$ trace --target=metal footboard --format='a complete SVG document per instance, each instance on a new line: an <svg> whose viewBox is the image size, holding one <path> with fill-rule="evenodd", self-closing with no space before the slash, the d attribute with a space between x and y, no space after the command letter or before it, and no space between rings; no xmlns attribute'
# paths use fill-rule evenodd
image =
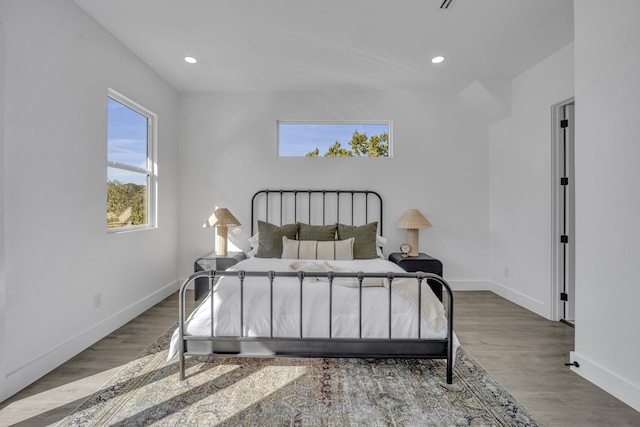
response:
<svg viewBox="0 0 640 427"><path fill-rule="evenodd" d="M378 358L434 358L447 360L446 382L452 384L453 360L453 295L449 284L442 278L436 274L419 272L411 273L315 272L291 271L283 272L269 271L259 272L258 271L203 271L192 274L181 286L179 296L179 364L181 380L185 378L185 356L260 357L355 357ZM415 278L418 286L418 302L422 301L422 282L427 279L432 279L441 284L445 291L446 298L447 336L441 339L421 338L421 322L419 317L417 338L392 338L392 281L397 278ZM186 290L196 278L208 278L210 292L219 277L232 276L239 278L240 292L240 336L214 336L214 299L209 297L211 321L210 335L201 336L186 335ZM274 337L273 324L273 284L276 277L298 278L300 288L300 321L298 337ZM362 338L362 302L363 282L365 278L383 278L389 281L388 324L388 338ZM305 337L303 333L303 285L305 278L320 278L327 279L329 283L329 334L327 338ZM358 280L359 316L358 338L343 338L333 337L333 288L335 278L354 278ZM270 332L268 336L244 336L244 280L248 277L264 277L270 283ZM417 307L418 316L422 316L421 307Z"/></svg>

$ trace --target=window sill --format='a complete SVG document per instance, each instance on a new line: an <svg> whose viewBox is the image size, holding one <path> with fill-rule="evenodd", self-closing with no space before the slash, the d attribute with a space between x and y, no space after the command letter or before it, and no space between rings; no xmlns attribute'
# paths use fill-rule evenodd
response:
<svg viewBox="0 0 640 427"><path fill-rule="evenodd" d="M157 229L157 226L153 226L145 225L143 226L120 227L116 228L108 228L107 230L107 234L111 235L112 234L120 234L140 231Z"/></svg>

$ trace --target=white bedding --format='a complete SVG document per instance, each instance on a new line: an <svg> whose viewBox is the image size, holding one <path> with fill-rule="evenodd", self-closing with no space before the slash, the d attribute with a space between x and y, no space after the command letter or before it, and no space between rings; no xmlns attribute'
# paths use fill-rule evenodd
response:
<svg viewBox="0 0 640 427"><path fill-rule="evenodd" d="M298 279L277 277L274 281L273 331L274 337L300 337L300 287ZM270 287L267 277L246 277L244 283L244 336L270 336ZM303 284L303 337L329 337L329 281L306 278ZM237 277L226 276L220 278L214 289L214 335L219 336L240 336L240 285ZM417 338L418 329L417 282L413 279L395 279L393 283L392 302L392 338ZM333 285L332 328L332 337L357 338L359 331L359 289L348 285L340 285L337 280ZM382 286L363 286L362 307L362 338L388 338L388 303L389 293L387 281L383 279ZM444 309L425 281L423 281L422 297L421 338L445 338L447 333ZM405 272L394 263L381 259L347 261L328 261L333 271L396 272ZM250 258L239 263L229 270L262 271L290 271L298 267L297 260L281 259ZM186 322L186 334L210 336L210 294L194 311ZM178 329L172 337L168 358L172 358L178 351ZM454 356L459 343L454 333ZM411 291L411 281L416 291Z"/></svg>

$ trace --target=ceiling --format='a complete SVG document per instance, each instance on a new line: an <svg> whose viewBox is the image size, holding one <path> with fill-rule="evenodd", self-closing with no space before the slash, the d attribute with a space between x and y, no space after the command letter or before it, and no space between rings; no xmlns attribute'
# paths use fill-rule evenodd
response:
<svg viewBox="0 0 640 427"><path fill-rule="evenodd" d="M110 0L75 0L75 2L175 88L184 92L219 91L229 92L264 91L394 90L420 90L457 93L476 81L511 79L573 41L573 0L456 0L450 9L440 9L441 0ZM447 57L443 64L431 64L430 59L438 54ZM198 58L198 64L187 64L183 58L188 55Z"/></svg>

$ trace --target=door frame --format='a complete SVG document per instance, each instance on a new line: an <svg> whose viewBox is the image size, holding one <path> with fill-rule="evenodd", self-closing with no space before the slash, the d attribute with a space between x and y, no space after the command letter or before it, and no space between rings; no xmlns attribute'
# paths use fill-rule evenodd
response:
<svg viewBox="0 0 640 427"><path fill-rule="evenodd" d="M2 171L0 177L0 402L4 401L8 397L7 388L7 372L8 346L6 340L6 310L7 306L6 299L6 261L5 208L5 190L6 180L4 174L5 160L5 130L6 126L5 83L5 68L3 64L0 70L0 164L2 164ZM6 47L5 28L0 21L0 65L5 63L5 55Z"/></svg>
<svg viewBox="0 0 640 427"><path fill-rule="evenodd" d="M551 219L551 283L550 314L551 320L559 321L564 320L564 304L559 298L562 291L563 270L561 258L562 254L562 244L559 239L563 228L563 216L562 212L563 206L560 179L563 175L562 170L562 163L563 157L561 143L564 136L560 121L564 116L563 108L568 105L575 104L575 97L571 97L551 106L551 112ZM575 236L570 236L571 250L575 250ZM575 223L575 212L571 220ZM570 296L575 302L575 295Z"/></svg>

